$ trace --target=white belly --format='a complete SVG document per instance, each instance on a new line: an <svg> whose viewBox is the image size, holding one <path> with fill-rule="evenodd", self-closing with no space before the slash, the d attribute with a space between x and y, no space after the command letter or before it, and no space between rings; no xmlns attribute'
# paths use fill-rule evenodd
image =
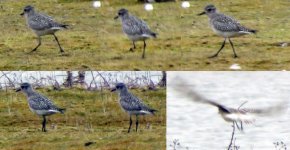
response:
<svg viewBox="0 0 290 150"><path fill-rule="evenodd" d="M46 116L54 114L60 112L56 110L35 110L30 107L29 107L32 112L36 114L41 116L45 115Z"/></svg>
<svg viewBox="0 0 290 150"><path fill-rule="evenodd" d="M145 40L149 38L149 36L139 35L127 35L130 40L135 41L141 41Z"/></svg>
<svg viewBox="0 0 290 150"><path fill-rule="evenodd" d="M41 36L46 35L53 34L60 29L47 29L45 30L33 30L36 35Z"/></svg>
<svg viewBox="0 0 290 150"><path fill-rule="evenodd" d="M151 114L151 113L147 111L142 110L140 111L126 111L131 115L144 115Z"/></svg>
<svg viewBox="0 0 290 150"><path fill-rule="evenodd" d="M247 114L235 113L231 113L229 114L222 114L222 116L224 119L225 120L229 122L238 121L244 122L247 123L253 123L255 121L255 117L251 114Z"/></svg>
<svg viewBox="0 0 290 150"><path fill-rule="evenodd" d="M216 34L225 38L238 37L244 35L249 33L241 32L223 32L219 30L216 30L216 29L212 27L213 30Z"/></svg>

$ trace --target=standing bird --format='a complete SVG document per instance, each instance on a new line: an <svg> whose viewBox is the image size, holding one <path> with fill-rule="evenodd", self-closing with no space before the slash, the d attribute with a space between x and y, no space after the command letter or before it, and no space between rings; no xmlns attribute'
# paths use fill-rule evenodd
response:
<svg viewBox="0 0 290 150"><path fill-rule="evenodd" d="M178 85L174 86L173 86L176 91L185 95L191 99L192 101L207 104L209 104L218 108L218 112L224 120L228 122L232 122L239 130L243 131L243 123L249 124L255 122L255 119L257 115L263 116L268 115L274 115L283 111L286 110L287 105L285 105L285 102L281 103L277 105L271 106L267 108L254 109L250 108L240 108L246 103L244 103L237 108L238 109L228 107L218 103L212 100L205 98L194 91L187 87L185 87L187 82L181 79L175 79L178 81ZM240 126L237 124L240 123Z"/></svg>
<svg viewBox="0 0 290 150"><path fill-rule="evenodd" d="M42 128L42 132L46 132L46 116L48 116L57 113L64 113L65 109L60 108L53 104L53 102L49 99L39 93L36 92L29 83L22 83L19 88L16 89L16 92L22 91L26 96L27 98L30 110L38 115L43 117Z"/></svg>
<svg viewBox="0 0 290 150"><path fill-rule="evenodd" d="M37 49L41 44L41 36L48 35L53 35L59 47L61 53L64 52L63 48L61 47L57 37L56 38L55 32L61 29L66 29L68 25L61 24L56 22L52 19L52 17L39 13L35 12L34 7L33 7L29 5L25 7L24 8L23 13L19 14L23 16L25 16L28 27L33 30L33 32L37 35L38 39L38 45L29 53L36 51Z"/></svg>
<svg viewBox="0 0 290 150"><path fill-rule="evenodd" d="M141 115L148 115L146 114L154 115L154 111L155 113L157 110L150 108L146 105L139 99L135 96L129 92L125 84L123 83L117 83L115 87L110 91L117 91L119 95L119 102L121 106L130 116L130 123L128 131L128 133L130 132L132 124L132 115L136 115L136 133L138 129L138 116Z"/></svg>
<svg viewBox="0 0 290 150"><path fill-rule="evenodd" d="M234 55L234 59L238 57L235 51L234 46L230 38L235 37L241 36L247 34L252 34L258 32L255 30L249 29L243 26L238 22L234 19L228 16L217 12L216 7L213 5L208 5L204 8L204 12L203 12L197 15L202 15L206 14L209 18L209 23L213 31L220 36L224 37L224 41L221 47L217 52L217 53L209 57L210 58L217 57L220 51L224 48L226 40L227 39L229 39L229 41L233 50Z"/></svg>
<svg viewBox="0 0 290 150"><path fill-rule="evenodd" d="M118 11L118 15L113 19L117 19L120 17L121 19L123 31L133 43L133 47L128 51L132 51L136 48L135 43L137 41L142 41L144 42L142 58L145 58L145 53L146 43L145 41L149 38L156 38L157 34L151 31L147 25L144 21L134 16L129 14L128 10L123 8Z"/></svg>

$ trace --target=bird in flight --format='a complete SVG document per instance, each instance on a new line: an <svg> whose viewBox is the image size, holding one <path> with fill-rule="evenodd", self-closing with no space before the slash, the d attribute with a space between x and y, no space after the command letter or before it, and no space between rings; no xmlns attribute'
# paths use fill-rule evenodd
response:
<svg viewBox="0 0 290 150"><path fill-rule="evenodd" d="M261 116L272 115L276 114L285 110L287 105L285 105L285 102L281 103L277 104L279 105L272 106L265 108L254 109L252 108L242 108L242 106L246 103L244 103L237 108L231 108L204 97L188 87L185 81L181 79L176 80L179 82L178 85L173 86L176 91L182 94L185 94L186 97L190 98L190 100L195 102L207 104L214 106L218 108L218 112L224 120L228 122L232 122L240 131L243 131L243 123L250 124L255 122L257 116L259 115Z"/></svg>

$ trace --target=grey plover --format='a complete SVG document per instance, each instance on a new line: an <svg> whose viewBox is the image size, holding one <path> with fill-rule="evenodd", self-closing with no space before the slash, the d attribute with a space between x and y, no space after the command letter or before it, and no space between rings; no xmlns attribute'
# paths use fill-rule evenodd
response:
<svg viewBox="0 0 290 150"><path fill-rule="evenodd" d="M46 116L48 116L57 113L64 113L65 109L57 107L58 106L54 105L52 101L46 97L35 91L29 83L22 83L19 88L16 89L16 92L22 91L26 96L27 98L30 110L43 118L42 127L42 131L45 132L46 132Z"/></svg>
<svg viewBox="0 0 290 150"><path fill-rule="evenodd" d="M52 17L45 15L46 14L37 13L32 6L28 5L29 6L24 7L23 13L21 13L22 17L23 15L25 16L28 27L33 30L33 32L37 35L38 39L38 45L29 53L36 51L37 49L41 44L41 36L48 35L53 35L59 47L60 51L60 52L64 52L64 51L60 44L56 35L55 36L55 32L61 29L67 28L68 25L58 23L54 21Z"/></svg>
<svg viewBox="0 0 290 150"><path fill-rule="evenodd" d="M133 43L133 47L129 49L132 51L136 48L135 43L137 41L142 41L144 42L143 49L142 58L145 58L145 56L146 40L149 38L156 38L157 34L151 31L147 25L144 21L130 14L129 13L127 9L125 9L123 8L118 11L118 15L114 18L116 19L121 18L122 25L123 31Z"/></svg>
<svg viewBox="0 0 290 150"><path fill-rule="evenodd" d="M123 83L117 83L116 86L110 91L117 91L119 95L119 102L121 106L130 116L130 124L129 126L128 133L130 132L132 124L132 115L135 115L136 117L136 133L138 129L138 116L141 115L154 115L154 112L158 111L156 110L151 108L146 105L138 98L129 92L125 84Z"/></svg>
<svg viewBox="0 0 290 150"><path fill-rule="evenodd" d="M229 39L234 55L234 58L238 57L235 51L234 46L231 40L232 37L236 37L248 34L256 33L256 30L249 29L243 26L237 21L231 17L228 16L217 12L216 7L213 5L208 5L204 8L204 12L203 12L197 15L202 15L206 14L209 18L209 23L213 31L220 36L224 37L224 41L222 44L221 48L213 55L208 58L210 58L217 57L220 51L224 48L226 40Z"/></svg>
<svg viewBox="0 0 290 150"><path fill-rule="evenodd" d="M242 106L246 103L244 103L237 108L238 109L228 107L206 98L202 96L196 92L185 86L187 82L183 80L179 79L178 80L179 84L176 86L174 86L174 89L190 98L192 101L202 103L209 104L218 108L218 111L221 116L225 121L233 123L239 130L243 131L243 123L249 124L255 122L257 115L263 116L276 114L280 113L286 109L285 104L285 102L265 108L253 109L255 108L242 108ZM240 123L240 126L237 124Z"/></svg>

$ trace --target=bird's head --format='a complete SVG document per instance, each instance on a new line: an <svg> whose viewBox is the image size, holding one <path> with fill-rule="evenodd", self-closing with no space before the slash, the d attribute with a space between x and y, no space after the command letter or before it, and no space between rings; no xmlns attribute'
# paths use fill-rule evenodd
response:
<svg viewBox="0 0 290 150"><path fill-rule="evenodd" d="M119 92L127 89L126 85L123 83L117 83L113 89L111 89L111 92L118 91Z"/></svg>
<svg viewBox="0 0 290 150"><path fill-rule="evenodd" d="M118 19L119 17L123 18L121 17L128 15L128 10L123 8L118 11L118 15L114 17L114 19Z"/></svg>
<svg viewBox="0 0 290 150"><path fill-rule="evenodd" d="M29 92L32 88L30 84L28 83L22 83L19 88L16 89L16 92L23 91L25 93L27 93L28 90Z"/></svg>
<svg viewBox="0 0 290 150"><path fill-rule="evenodd" d="M204 9L205 10L197 15L202 15L206 14L208 14L206 15L211 14L216 12L216 7L214 5L210 4L211 5L207 5Z"/></svg>
<svg viewBox="0 0 290 150"><path fill-rule="evenodd" d="M28 6L25 6L22 13L20 14L21 16L30 14L34 12L34 7L30 5L26 5Z"/></svg>

